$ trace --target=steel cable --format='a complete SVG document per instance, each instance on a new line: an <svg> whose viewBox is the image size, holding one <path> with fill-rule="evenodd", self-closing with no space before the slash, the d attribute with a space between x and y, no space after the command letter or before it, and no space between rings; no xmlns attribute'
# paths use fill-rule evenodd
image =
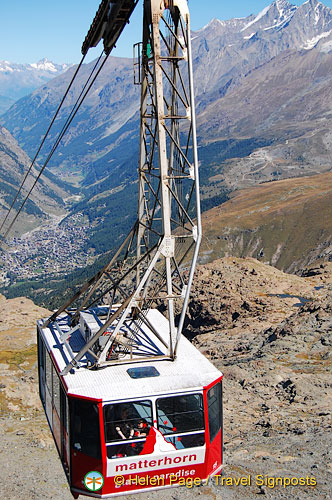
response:
<svg viewBox="0 0 332 500"><path fill-rule="evenodd" d="M36 160L41 150L42 146L43 146L53 124L65 100L74 81L82 65L85 58L85 54L81 60L78 66L64 95L48 128L44 137L39 147L37 152L34 157L28 170L27 171L21 184L8 211L6 216L0 227L0 232L5 224L10 213L19 195L28 176L31 171Z"/></svg>
<svg viewBox="0 0 332 500"><path fill-rule="evenodd" d="M106 55L104 60L100 66L92 81L82 97L84 91L103 54L102 53L90 74L90 75L81 92L79 97L76 102L59 135L40 171L33 184L21 205L17 213L3 237L6 238L12 227L16 221L31 193L49 162L62 139L81 106L85 98L95 81L108 58L108 55ZM80 98L82 100L79 102Z"/></svg>

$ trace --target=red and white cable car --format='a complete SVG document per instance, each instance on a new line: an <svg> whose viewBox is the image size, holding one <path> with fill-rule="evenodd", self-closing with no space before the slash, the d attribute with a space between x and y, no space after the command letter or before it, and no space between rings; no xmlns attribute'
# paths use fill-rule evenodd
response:
<svg viewBox="0 0 332 500"><path fill-rule="evenodd" d="M65 375L60 375L67 363L68 352L61 339L62 332L69 331L68 316L64 315L57 320L61 330L51 326L44 328L41 321L38 326L39 369L40 395L74 498L80 494L103 498L120 494L154 489L160 487L182 485L197 478L206 479L220 471L222 464L222 375L185 337L180 340L176 361L147 361L130 365L122 364L97 370L90 369L88 355L79 369L73 369ZM82 314L80 328L72 333L70 343L74 353L83 345L84 335L83 328L93 328L93 323L102 321L102 307ZM168 333L168 322L157 310L150 310L147 317L166 340ZM100 481L88 484L89 473L94 471L100 474ZM146 326L142 327L142 338L151 336ZM160 342L156 347L162 349L164 345Z"/></svg>
<svg viewBox="0 0 332 500"><path fill-rule="evenodd" d="M38 323L39 371L40 395L74 498L81 494L102 498L127 493L185 484L194 480L205 480L222 468L222 375L182 334L201 237L201 224L190 22L187 0L144 0L143 41L136 48L139 57L134 66L141 89L140 126L140 149L138 175L138 217L132 229L110 262L48 319ZM103 37L106 56L110 53L138 0L103 0L83 46L83 54Z"/></svg>

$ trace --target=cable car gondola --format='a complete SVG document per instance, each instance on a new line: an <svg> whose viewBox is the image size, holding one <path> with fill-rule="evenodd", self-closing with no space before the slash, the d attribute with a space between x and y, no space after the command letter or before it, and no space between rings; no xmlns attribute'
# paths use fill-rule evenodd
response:
<svg viewBox="0 0 332 500"><path fill-rule="evenodd" d="M59 329L53 326L43 328L43 322L38 323L39 378L41 398L73 495L85 494L102 497L181 484L188 479L205 479L220 471L222 451L221 374L185 337L180 340L177 358L173 361L146 361L129 365L125 363L98 370L91 369L89 355L83 359L80 367L62 375L68 360L68 353L60 338L70 330L69 316L64 313L58 320ZM78 351L84 342L85 331L90 330L103 321L104 308L97 308L81 314L80 327L71 334L70 343L74 353ZM149 322L156 327L166 341L168 334L168 323L162 314L152 309L147 315ZM101 489L88 490L85 478L93 471L99 472L104 481ZM146 326L142 326L141 333L142 339L148 341L153 335ZM164 347L160 341L154 339L157 348L162 351Z"/></svg>
<svg viewBox="0 0 332 500"><path fill-rule="evenodd" d="M201 237L201 224L190 22L187 0L144 0L143 42L136 47L139 56L133 67L139 75L135 82L141 86L140 129L140 149L138 169L138 201L137 220L112 259L73 296L47 319L38 322L39 378L40 397L73 495L77 498L79 494L102 498L145 490L180 485L187 480L204 480L216 473L222 468L222 375L182 334ZM83 45L83 53L103 39L107 58L138 0L103 0Z"/></svg>

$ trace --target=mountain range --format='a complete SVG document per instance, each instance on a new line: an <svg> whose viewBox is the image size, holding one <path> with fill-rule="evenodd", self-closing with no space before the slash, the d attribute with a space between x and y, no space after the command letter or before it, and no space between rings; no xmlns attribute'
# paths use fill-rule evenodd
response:
<svg viewBox="0 0 332 500"><path fill-rule="evenodd" d="M316 0L309 0L297 7L284 0L277 0L265 8L257 15L225 21L214 19L202 29L192 33L199 142L202 207L206 210L223 203L233 191L257 185L263 182L315 175L331 170L332 110L331 84L332 44L332 10ZM136 208L139 113L139 88L133 85L132 60L110 57L49 166L53 174L80 189L81 197L79 202L68 207L69 216L79 212L91 223L90 237L82 248L82 253L93 247L96 256L118 245L135 218ZM1 117L1 122L13 135L21 146L30 156L34 154L76 68L72 67L16 103ZM40 154L45 158L91 70L95 62L84 66L69 95L52 132Z"/></svg>
<svg viewBox="0 0 332 500"><path fill-rule="evenodd" d="M297 8L285 0L277 0L256 16L226 21L214 19L206 26L193 34L193 44L197 107L202 164L207 168L217 162L220 170L224 170L224 159L246 157L263 146L273 156L276 147L284 147L287 140L291 142L288 154L293 162L298 160L298 149L303 149L303 143L313 143L309 136L315 134L318 125L322 148L320 161L327 161L329 140L326 134L330 105L327 94L330 83L329 69L332 56L332 10L316 0L309 0ZM58 149L52 168L73 181L89 186L102 179L107 183L118 167L127 174L133 168L129 158L136 158L138 143L138 120L139 90L133 85L132 60L110 58L75 120L63 143L67 147ZM28 154L33 155L73 73L73 68L16 103L3 116L1 122L15 137ZM93 66L93 62L85 66L70 95L57 122L60 127ZM310 169L310 152L308 158L300 162L304 170ZM279 173L279 177L289 177L289 170ZM55 130L47 145L51 144L55 136ZM202 166L203 181L207 173Z"/></svg>
<svg viewBox="0 0 332 500"><path fill-rule="evenodd" d="M6 61L0 61L0 114L6 111L15 101L32 92L36 89L56 76L66 71L72 65L68 64L56 64L45 58L36 63L26 64L19 64Z"/></svg>

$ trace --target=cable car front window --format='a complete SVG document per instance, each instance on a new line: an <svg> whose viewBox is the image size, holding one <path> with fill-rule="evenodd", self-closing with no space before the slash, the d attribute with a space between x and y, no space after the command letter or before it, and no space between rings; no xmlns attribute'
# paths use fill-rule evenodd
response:
<svg viewBox="0 0 332 500"><path fill-rule="evenodd" d="M108 458L117 458L125 456L132 456L140 454L144 446L146 438L153 423L152 414L152 403L148 400L138 401L122 403L108 404L104 406L104 417L105 435L106 443L117 443L116 445L107 445L107 454Z"/></svg>
<svg viewBox="0 0 332 500"><path fill-rule="evenodd" d="M172 396L174 397L161 398L157 400L158 429L165 435L193 431L204 430L204 422L203 401L202 394L189 394L191 395Z"/></svg>
<svg viewBox="0 0 332 500"><path fill-rule="evenodd" d="M202 394L192 394L157 399L157 407L158 429L164 435L166 440L174 445L176 449L191 448L189 447L203 446L205 441L204 430L204 420L203 399Z"/></svg>

